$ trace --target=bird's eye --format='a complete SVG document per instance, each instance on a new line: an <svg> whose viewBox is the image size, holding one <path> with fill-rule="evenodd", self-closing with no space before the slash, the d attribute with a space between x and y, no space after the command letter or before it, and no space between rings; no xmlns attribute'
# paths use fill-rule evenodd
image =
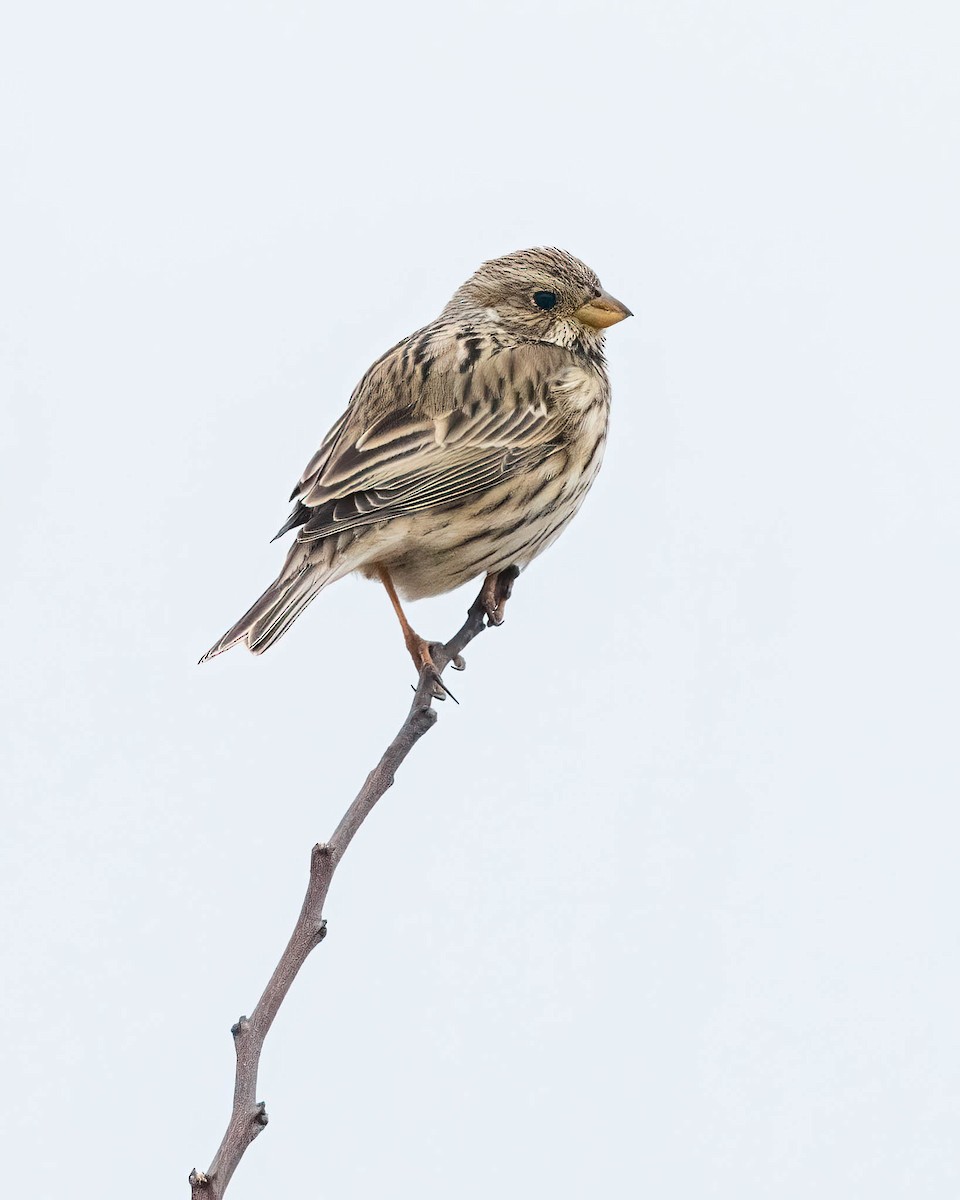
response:
<svg viewBox="0 0 960 1200"><path fill-rule="evenodd" d="M538 291L533 294L533 300L537 307L544 310L549 310L554 308L557 303L557 297L555 293L543 290L545 291Z"/></svg>

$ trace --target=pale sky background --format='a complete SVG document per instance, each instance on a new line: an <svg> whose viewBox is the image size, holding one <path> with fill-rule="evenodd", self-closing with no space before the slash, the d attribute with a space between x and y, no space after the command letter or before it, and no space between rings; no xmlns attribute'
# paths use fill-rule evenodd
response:
<svg viewBox="0 0 960 1200"><path fill-rule="evenodd" d="M406 711L412 672L385 596L364 581L337 584L264 659L236 651L201 669L195 661L276 574L288 491L372 357L433 316L482 259L532 244L558 244L583 257L637 314L608 337L615 410L606 465L576 524L519 582L506 625L473 645L457 694L353 845L328 898L329 937L299 978L266 1046L259 1088L272 1120L230 1185L231 1199L380 1197L937 1198L960 1195L960 889L958 885L958 428L960 20L954 3L744 3L105 4L10 5L0 40L4 561L3 836L0 846L0 1157L7 1196L186 1198L189 1168L208 1165L227 1119L234 1069L229 1024L253 1006L299 911L311 843L327 836ZM412 607L418 629L441 638L458 626L473 589Z"/></svg>

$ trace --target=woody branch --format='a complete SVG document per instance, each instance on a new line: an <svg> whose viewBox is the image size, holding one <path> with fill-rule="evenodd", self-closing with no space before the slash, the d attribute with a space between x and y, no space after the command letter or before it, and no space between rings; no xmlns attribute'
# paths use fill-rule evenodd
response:
<svg viewBox="0 0 960 1200"><path fill-rule="evenodd" d="M328 842L313 846L307 888L293 932L261 997L249 1017L242 1016L232 1028L236 1057L233 1106L224 1136L208 1170L190 1172L192 1200L221 1200L244 1153L269 1121L264 1102L256 1099L258 1070L265 1039L297 975L312 950L323 940L327 929L322 910L335 871L352 840L373 807L394 782L395 773L422 736L432 728L438 717L432 703L437 696L439 674L449 665L462 669L461 651L490 623L498 623L516 571L503 572L497 586L491 590L489 580L470 608L465 623L448 643L431 648L435 671L422 669L411 707L399 731L369 775Z"/></svg>

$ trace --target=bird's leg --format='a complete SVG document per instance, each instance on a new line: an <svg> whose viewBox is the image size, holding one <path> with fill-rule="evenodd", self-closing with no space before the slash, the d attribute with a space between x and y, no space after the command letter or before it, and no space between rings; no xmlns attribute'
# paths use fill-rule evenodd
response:
<svg viewBox="0 0 960 1200"><path fill-rule="evenodd" d="M503 623L506 604L512 593L513 584L520 572L518 567L511 566L497 573L488 574L485 579L481 593L483 605L489 625L499 625Z"/></svg>
<svg viewBox="0 0 960 1200"><path fill-rule="evenodd" d="M377 567L378 575L386 590L402 628L405 644L418 672L425 666L434 667L430 649L430 643L416 633L408 621L402 607L388 570L385 566L381 565Z"/></svg>
<svg viewBox="0 0 960 1200"><path fill-rule="evenodd" d="M432 658L431 643L420 637L413 629L406 618L388 570L385 566L379 565L376 571L385 588L400 622L405 643L419 675L428 668L433 682L432 695L438 699L444 699L447 694L457 703L456 698L443 682Z"/></svg>

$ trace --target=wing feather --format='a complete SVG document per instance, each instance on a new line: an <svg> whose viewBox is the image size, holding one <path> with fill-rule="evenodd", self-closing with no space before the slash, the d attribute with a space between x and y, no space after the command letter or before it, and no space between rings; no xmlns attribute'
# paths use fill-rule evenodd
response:
<svg viewBox="0 0 960 1200"><path fill-rule="evenodd" d="M541 343L487 350L463 373L456 364L463 351L460 339L440 339L433 333L428 358L413 364L408 341L377 362L356 390L346 413L335 425L305 471L293 495L298 505L284 529L303 524L298 539L306 543L338 532L447 505L497 485L545 461L565 444L566 416L552 399L552 385L571 360L564 348ZM385 397L391 398L390 411L383 413Z"/></svg>

